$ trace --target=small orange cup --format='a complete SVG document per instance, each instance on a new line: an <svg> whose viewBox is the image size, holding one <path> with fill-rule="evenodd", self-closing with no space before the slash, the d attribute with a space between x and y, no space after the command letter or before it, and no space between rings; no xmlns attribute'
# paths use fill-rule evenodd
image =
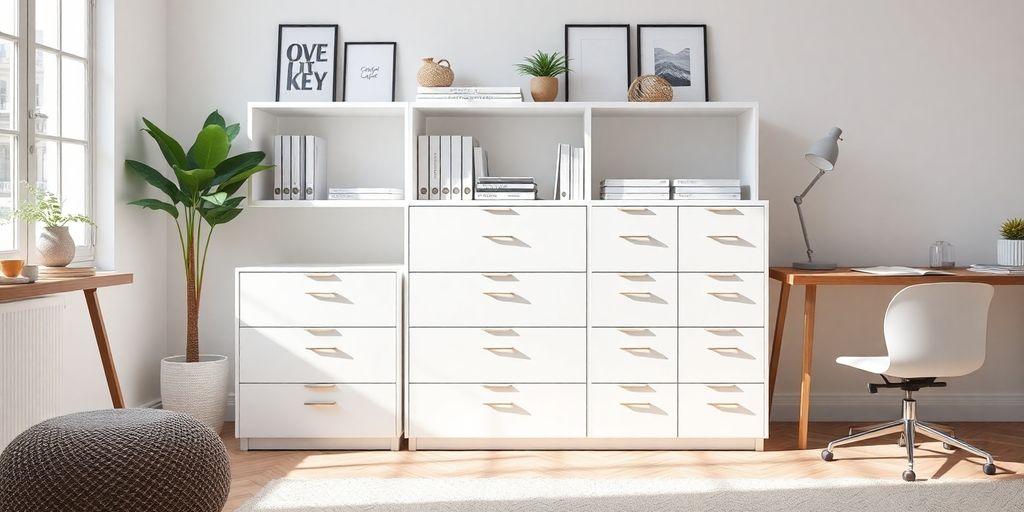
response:
<svg viewBox="0 0 1024 512"><path fill-rule="evenodd" d="M0 270L2 270L3 275L9 278L15 278L19 276L25 264L25 260L19 259L6 259L4 260L0 260Z"/></svg>

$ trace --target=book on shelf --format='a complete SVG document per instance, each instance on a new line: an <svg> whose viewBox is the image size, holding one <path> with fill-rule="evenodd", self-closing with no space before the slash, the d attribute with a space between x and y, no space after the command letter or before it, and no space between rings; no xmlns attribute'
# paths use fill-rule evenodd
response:
<svg viewBox="0 0 1024 512"><path fill-rule="evenodd" d="M620 179L605 179L601 181L601 187L663 187L667 190L670 185L670 179L625 178Z"/></svg>
<svg viewBox="0 0 1024 512"><path fill-rule="evenodd" d="M423 87L421 86L417 88L417 94L517 94L521 95L522 91L520 87L510 86L449 87Z"/></svg>
<svg viewBox="0 0 1024 512"><path fill-rule="evenodd" d="M582 147L573 147L568 144L559 144L557 148L553 197L557 200L578 200L583 199L583 190L584 184L583 173L584 167L583 163L584 151Z"/></svg>
<svg viewBox="0 0 1024 512"><path fill-rule="evenodd" d="M582 200L584 197L584 148L580 147L575 147L571 149L572 153L572 185L572 200Z"/></svg>
<svg viewBox="0 0 1024 512"><path fill-rule="evenodd" d="M672 192L686 193L691 194L737 194L741 193L740 187L726 187L728 186L720 187L686 187L672 186Z"/></svg>
<svg viewBox="0 0 1024 512"><path fill-rule="evenodd" d="M927 269L899 266L877 266L871 267L852 268L853 271L882 276L945 276L956 275L952 272L933 269Z"/></svg>
<svg viewBox="0 0 1024 512"><path fill-rule="evenodd" d="M281 183L281 200L291 200L291 145L289 136L277 136L282 139L281 154L281 165L276 171Z"/></svg>
<svg viewBox="0 0 1024 512"><path fill-rule="evenodd" d="M645 193L641 194L635 193L608 193L602 192L600 198L603 200L666 200L670 199L670 193Z"/></svg>
<svg viewBox="0 0 1024 512"><path fill-rule="evenodd" d="M272 200L326 199L327 166L326 159L327 154L325 139L312 135L276 135L274 139L274 154L273 187Z"/></svg>
<svg viewBox="0 0 1024 512"><path fill-rule="evenodd" d="M462 136L452 136L451 138L450 181L450 195L449 199L454 200L462 200L462 194Z"/></svg>
<svg viewBox="0 0 1024 512"><path fill-rule="evenodd" d="M691 178L678 178L671 181L671 186L676 187L740 187L740 179L713 179Z"/></svg>
<svg viewBox="0 0 1024 512"><path fill-rule="evenodd" d="M1024 275L1024 266L1012 266L992 264L972 264L966 269L973 272L1008 275Z"/></svg>
<svg viewBox="0 0 1024 512"><path fill-rule="evenodd" d="M332 187L327 190L331 194L353 193L368 194L397 195L403 195L403 190L398 188L376 187Z"/></svg>
<svg viewBox="0 0 1024 512"><path fill-rule="evenodd" d="M620 194L624 193L639 194L648 194L657 193L661 194L671 192L667 187L646 187L624 186L602 186L601 191L605 193L615 193Z"/></svg>
<svg viewBox="0 0 1024 512"><path fill-rule="evenodd" d="M466 94L458 95L454 94L446 95L427 95L421 94L416 96L416 101L422 102L437 101L477 101L500 102L508 102L519 103L523 101L523 97L520 95Z"/></svg>
<svg viewBox="0 0 1024 512"><path fill-rule="evenodd" d="M452 136L448 135L444 135L440 137L440 168L439 172L440 176L439 182L440 192L438 199L443 200L451 200L451 146Z"/></svg>
<svg viewBox="0 0 1024 512"><path fill-rule="evenodd" d="M305 160L305 141L303 137L299 136L290 136L291 148L290 183L291 200L299 200L303 199L304 185L302 181L303 173L302 171Z"/></svg>
<svg viewBox="0 0 1024 512"><path fill-rule="evenodd" d="M432 200L436 200L440 199L440 192L441 158L440 156L441 136L429 136L429 194L428 199Z"/></svg>
<svg viewBox="0 0 1024 512"><path fill-rule="evenodd" d="M495 176L482 176L477 178L476 182L479 184L490 184L501 183L505 184L510 183L517 183L534 184L536 180L532 177L523 176L519 177Z"/></svg>
<svg viewBox="0 0 1024 512"><path fill-rule="evenodd" d="M429 145L429 136L425 135L420 135L417 139L417 200L429 200L429 176L430 172L429 165L430 160Z"/></svg>
<svg viewBox="0 0 1024 512"><path fill-rule="evenodd" d="M304 186L303 199L312 200L327 199L327 186L326 143L323 138L307 135L304 139L305 150L304 163L302 171L302 181Z"/></svg>
<svg viewBox="0 0 1024 512"><path fill-rule="evenodd" d="M717 199L726 200L737 200L741 199L741 193L725 193L721 194L703 193L694 193L696 194L676 192L674 190L671 194L671 199L676 200L702 200L700 199L709 200Z"/></svg>
<svg viewBox="0 0 1024 512"><path fill-rule="evenodd" d="M272 199L277 200L282 200L282 185L283 153L282 146L284 137L279 135L274 137L274 159L273 190Z"/></svg>
<svg viewBox="0 0 1024 512"><path fill-rule="evenodd" d="M478 190L474 192L474 199L481 200L536 200L536 192L516 192L486 191Z"/></svg>
<svg viewBox="0 0 1024 512"><path fill-rule="evenodd" d="M535 183L531 184L521 183L477 183L476 190L481 191L508 191L513 192L536 191L537 189Z"/></svg>
<svg viewBox="0 0 1024 512"><path fill-rule="evenodd" d="M470 136L463 136L462 141L462 160L461 181L462 187L461 200L473 200L474 180L475 178L474 173L475 151L478 144L476 140Z"/></svg>

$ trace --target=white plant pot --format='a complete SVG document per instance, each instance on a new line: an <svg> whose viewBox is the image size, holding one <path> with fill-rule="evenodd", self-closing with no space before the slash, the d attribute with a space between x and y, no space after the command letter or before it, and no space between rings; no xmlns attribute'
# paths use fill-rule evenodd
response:
<svg viewBox="0 0 1024 512"><path fill-rule="evenodd" d="M226 406L228 378L230 368L227 357L218 355L200 355L200 362L186 363L185 356L171 356L161 360L161 389L162 405L164 409L191 414L219 434L223 425Z"/></svg>
<svg viewBox="0 0 1024 512"><path fill-rule="evenodd" d="M63 267L68 265L74 259L76 246L67 226L61 226L59 227L44 227L37 240L37 250L43 265L51 267Z"/></svg>
<svg viewBox="0 0 1024 512"><path fill-rule="evenodd" d="M1008 266L1024 266L1024 240L1013 240L1001 239L997 241L997 264Z"/></svg>

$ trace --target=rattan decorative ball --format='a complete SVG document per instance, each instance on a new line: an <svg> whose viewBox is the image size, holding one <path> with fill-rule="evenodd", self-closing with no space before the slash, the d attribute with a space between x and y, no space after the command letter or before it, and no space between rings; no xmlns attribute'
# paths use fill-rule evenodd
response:
<svg viewBox="0 0 1024 512"><path fill-rule="evenodd" d="M422 64L417 74L417 80L420 86L427 87L450 87L454 80L454 74L449 62L445 59L441 59L435 62L434 57L426 57L422 59Z"/></svg>
<svg viewBox="0 0 1024 512"><path fill-rule="evenodd" d="M628 100L632 102L668 102L673 100L673 92L671 84L666 80L656 75L641 75L634 80L631 84L628 91Z"/></svg>

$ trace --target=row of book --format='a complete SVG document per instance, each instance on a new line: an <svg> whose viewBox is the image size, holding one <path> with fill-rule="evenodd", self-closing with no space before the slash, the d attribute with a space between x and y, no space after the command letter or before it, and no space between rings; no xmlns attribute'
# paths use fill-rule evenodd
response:
<svg viewBox="0 0 1024 512"><path fill-rule="evenodd" d="M718 199L741 199L742 192L739 179L703 179L681 178L679 179L606 179L601 182L601 199L614 200L682 200Z"/></svg>
<svg viewBox="0 0 1024 512"><path fill-rule="evenodd" d="M481 176L476 178L474 194L474 199L483 200L537 200L537 186L534 177L501 177Z"/></svg>
<svg viewBox="0 0 1024 512"><path fill-rule="evenodd" d="M418 136L417 159L417 200L473 200L477 177L488 177L487 154L474 137L453 135L433 136Z"/></svg>
<svg viewBox="0 0 1024 512"><path fill-rule="evenodd" d="M479 100L485 100L489 102L523 102L523 96L521 88L517 87L418 87L416 101L426 101Z"/></svg>
<svg viewBox="0 0 1024 512"><path fill-rule="evenodd" d="M366 187L332 187L328 189L328 200L398 200L403 199L403 190L394 188Z"/></svg>
<svg viewBox="0 0 1024 512"><path fill-rule="evenodd" d="M584 151L582 147L573 147L568 144L559 144L556 162L555 175L554 198L558 200L582 200L584 196Z"/></svg>
<svg viewBox="0 0 1024 512"><path fill-rule="evenodd" d="M309 135L279 135L274 137L274 173L273 200L300 200L327 199L329 194L326 181L326 144L323 138Z"/></svg>

